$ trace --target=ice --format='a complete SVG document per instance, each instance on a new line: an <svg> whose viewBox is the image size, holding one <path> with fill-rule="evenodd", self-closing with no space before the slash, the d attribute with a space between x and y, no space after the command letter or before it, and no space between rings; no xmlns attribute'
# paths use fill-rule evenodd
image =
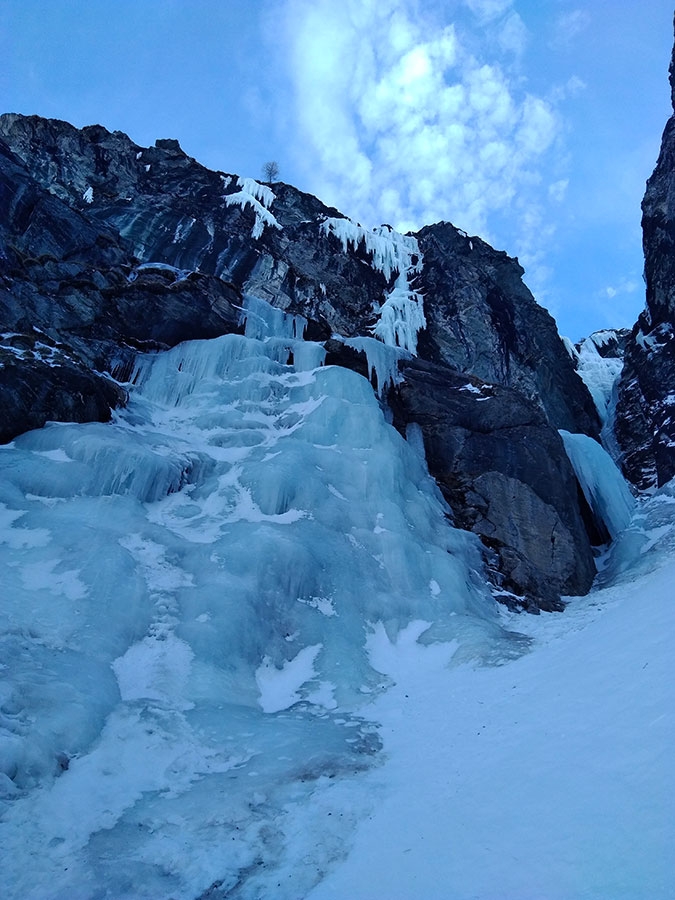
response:
<svg viewBox="0 0 675 900"><path fill-rule="evenodd" d="M356 250L363 244L367 253L371 256L371 266L377 271L381 272L388 281L394 273L403 274L411 270L417 272L421 270L421 255L416 238L409 235L402 235L385 225L368 230L346 218L326 218L320 229L326 234L333 234L340 240L344 253L351 247Z"/></svg>
<svg viewBox="0 0 675 900"><path fill-rule="evenodd" d="M264 340L271 337L286 339L303 338L307 322L303 316L288 314L263 300L252 295L246 295L242 317L246 327L245 333L246 337L260 340Z"/></svg>
<svg viewBox="0 0 675 900"><path fill-rule="evenodd" d="M561 339L566 350L571 359L576 362L578 359L578 353L574 344L572 340L565 336L561 336Z"/></svg>
<svg viewBox="0 0 675 900"><path fill-rule="evenodd" d="M604 524L610 537L614 539L629 525L635 506L635 501L625 480L610 456L598 442L583 434L573 434L561 429L560 433L567 453L585 497L597 520Z"/></svg>
<svg viewBox="0 0 675 900"><path fill-rule="evenodd" d="M393 288L388 294L384 303L380 309L379 320L372 332L387 345L404 348L414 356L417 352L417 336L419 331L427 326L423 308L422 296L411 289L408 280L407 273L403 272L398 277Z"/></svg>
<svg viewBox="0 0 675 900"><path fill-rule="evenodd" d="M605 585L619 583L625 580L634 580L636 576L651 572L663 565L675 554L675 478L663 486L651 496L643 497L639 502L629 525L619 536L611 548L599 577L600 584Z"/></svg>
<svg viewBox="0 0 675 900"><path fill-rule="evenodd" d="M394 285L385 295L385 299L378 312L378 321L371 331L375 336L389 346L401 348L416 356L418 332L426 326L422 296L411 288L410 279L422 270L422 256L416 238L410 235L402 235L385 225L368 230L346 218L328 218L321 224L321 230L326 234L334 234L341 242L344 253L351 246L355 251L363 244L367 253L371 256L371 266L389 281L393 274L397 275ZM385 382L380 382L380 390Z"/></svg>
<svg viewBox="0 0 675 900"><path fill-rule="evenodd" d="M266 225L281 230L281 226L269 209L275 199L274 193L267 187L250 178L239 178L237 183L241 190L237 192L225 195L224 199L227 205L238 205L242 207L251 206L255 214L255 222L251 233L253 238L257 239L261 236Z"/></svg>
<svg viewBox="0 0 675 900"><path fill-rule="evenodd" d="M597 349L597 342L602 343L602 333L583 340L578 354L577 371L589 390L597 409L600 419L603 424L607 421L608 413L613 390L623 368L623 360L616 358L602 358Z"/></svg>
<svg viewBox="0 0 675 900"><path fill-rule="evenodd" d="M345 345L366 354L367 363L370 377L376 379L376 387L378 394L382 394L389 385L397 385L401 379L399 373L399 361L409 359L412 355L404 348L367 337L355 337L357 338L342 339Z"/></svg>
<svg viewBox="0 0 675 900"><path fill-rule="evenodd" d="M361 717L362 705L382 690L387 680L370 662L367 643L374 627L393 639L415 619L431 623L420 641L451 641L456 660L501 661L523 652L525 642L503 628L483 579L478 539L452 528L415 439L408 443L388 424L367 380L346 369L323 365L323 347L302 340L303 320L246 297L246 334L189 343L138 359L128 405L110 424L56 424L23 435L0 451L0 570L4 573L0 657L5 668L0 705L0 758L3 768L3 892L13 900L64 900L81 896L197 898L212 888L290 899L305 895L341 850L353 815L329 817L331 786L373 765L380 742L376 728ZM309 828L316 841L310 857L302 835Z"/></svg>
<svg viewBox="0 0 675 900"><path fill-rule="evenodd" d="M191 272L191 270L183 270L169 264L158 262L146 262L137 266L134 273L139 271L152 270L164 271L175 276L176 280L184 280Z"/></svg>
<svg viewBox="0 0 675 900"><path fill-rule="evenodd" d="M269 209L277 197L269 187L254 180L256 179L239 177L237 183L243 192L249 194L262 203L265 208Z"/></svg>

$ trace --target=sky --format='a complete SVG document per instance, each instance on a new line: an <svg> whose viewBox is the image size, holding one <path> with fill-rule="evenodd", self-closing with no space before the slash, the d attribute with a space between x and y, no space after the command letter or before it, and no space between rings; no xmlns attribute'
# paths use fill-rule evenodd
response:
<svg viewBox="0 0 675 900"><path fill-rule="evenodd" d="M123 131L144 147L163 137L177 137L185 151L210 168L260 178L264 161L277 160L281 179L315 195L365 226L387 223L403 231L444 219L519 258L534 296L555 315L561 332L576 341L593 330L631 325L644 305L639 203L657 158L662 130L672 110L667 74L673 40L673 5L665 0L625 2L564 0L132 0L0 0L0 110L62 118L79 127L96 122Z"/></svg>

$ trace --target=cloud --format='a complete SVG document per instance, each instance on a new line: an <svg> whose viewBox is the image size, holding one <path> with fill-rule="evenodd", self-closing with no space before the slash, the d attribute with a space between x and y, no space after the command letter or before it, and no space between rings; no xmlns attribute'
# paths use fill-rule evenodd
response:
<svg viewBox="0 0 675 900"><path fill-rule="evenodd" d="M550 44L557 49L562 49L570 47L578 36L591 24L591 16L585 9L576 9L565 13L560 14L555 21L554 28L554 33Z"/></svg>
<svg viewBox="0 0 675 900"><path fill-rule="evenodd" d="M556 203L560 203L564 200L569 184L569 179L561 179L548 185L548 194L551 200Z"/></svg>
<svg viewBox="0 0 675 900"><path fill-rule="evenodd" d="M528 42L528 31L521 17L516 12L511 12L501 24L497 35L497 39L501 47L504 51L512 53L514 56L519 57L524 53Z"/></svg>
<svg viewBox="0 0 675 900"><path fill-rule="evenodd" d="M615 285L608 285L598 292L601 298L612 299L621 294L632 294L640 290L643 286L638 280L633 277L628 277L624 276Z"/></svg>
<svg viewBox="0 0 675 900"><path fill-rule="evenodd" d="M578 75L572 75L565 83L556 85L549 94L549 98L554 102L564 101L576 97L587 89L587 85Z"/></svg>
<svg viewBox="0 0 675 900"><path fill-rule="evenodd" d="M481 21L490 21L500 17L508 10L512 7L512 0L465 0L466 5Z"/></svg>
<svg viewBox="0 0 675 900"><path fill-rule="evenodd" d="M472 15L456 12L453 21L432 19L432 7L408 0L290 0L287 21L297 123L296 148L304 166L311 191L365 225L386 222L404 230L447 219L470 233L477 233L534 262L543 276L540 246L550 228L544 223L540 197L549 202L543 171L561 130L557 112L548 100L526 92L518 75L511 74L505 54L524 42L524 29L509 0L466 0ZM487 22L513 23L510 49L484 37L489 31L476 28L474 15ZM561 181L551 187L551 197L562 194Z"/></svg>

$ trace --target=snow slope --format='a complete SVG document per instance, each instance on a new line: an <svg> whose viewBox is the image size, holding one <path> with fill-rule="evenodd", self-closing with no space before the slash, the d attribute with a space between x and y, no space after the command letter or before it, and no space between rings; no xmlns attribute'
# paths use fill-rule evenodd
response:
<svg viewBox="0 0 675 900"><path fill-rule="evenodd" d="M675 778L672 761L675 746L674 627L673 607L675 504L667 491L651 501L652 511L667 508L668 522L658 532L640 527L640 550L633 554L632 568L648 569L634 579L617 561L613 569L624 572L619 583L571 602L565 613L517 619L516 625L534 638L532 653L496 667L452 666L452 646L422 647L413 640L424 625L412 626L392 644L379 629L369 643L373 664L394 679L397 686L378 699L370 714L380 724L387 761L383 769L367 774L364 789L376 799L369 817L358 828L347 860L309 895L312 900L417 900L669 900L675 885ZM660 539L662 552L648 556Z"/></svg>

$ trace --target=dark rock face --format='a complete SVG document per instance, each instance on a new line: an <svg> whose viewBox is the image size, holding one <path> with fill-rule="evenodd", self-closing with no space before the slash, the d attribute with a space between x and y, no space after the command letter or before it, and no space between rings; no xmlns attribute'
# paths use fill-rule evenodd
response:
<svg viewBox="0 0 675 900"><path fill-rule="evenodd" d="M1 407L3 440L50 419L106 419L112 406L121 403L137 349L162 349L183 340L212 337L238 329L243 295L248 292L308 319L307 338L326 342L327 363L347 366L368 375L364 355L330 336L368 336L399 273L396 266L377 265L367 234L313 197L280 182L269 187L203 168L169 138L141 149L124 134L93 126L79 130L63 122L10 114L0 117L0 328L6 332L3 376L8 401ZM574 477L556 428L599 435L595 407L549 317L526 289L518 262L445 223L424 228L417 236L423 262L413 287L423 295L427 326L419 333L418 356L404 365L404 380L389 397L399 429L415 422L421 427L430 468L447 498L457 524L480 535L495 569L495 581L527 608L560 608L559 593L585 593L595 572ZM60 366L47 366L39 353L17 352L11 341L36 344L36 334L60 349ZM347 245L323 223L330 219L346 223L358 237ZM45 384L38 403L35 399L37 382Z"/></svg>
<svg viewBox="0 0 675 900"><path fill-rule="evenodd" d="M516 391L460 374L445 366L416 359L404 365L404 378L391 397L396 423L400 428L415 420L423 431L428 464L454 514L455 524L476 533L499 556L500 587L521 597L511 599L514 605L552 610L561 609L560 594L586 593L596 572L579 507L569 501L577 492L576 481L567 462L559 433L549 427L541 410Z"/></svg>
<svg viewBox="0 0 675 900"><path fill-rule="evenodd" d="M479 238L467 236L446 222L423 228L419 234L420 247L424 255L424 269L420 279L422 293L430 300L426 305L430 346L428 355L487 381L514 388L541 408L547 420L556 428L598 436L600 425L594 405L559 336L553 318L534 299L522 280L523 270L516 260L492 248Z"/></svg>
<svg viewBox="0 0 675 900"><path fill-rule="evenodd" d="M0 140L0 316L2 367L3 398L0 431L5 441L52 418L79 421L108 419L111 408L125 401L126 393L100 373L112 372L119 377L129 367L137 349L160 349L189 338L210 337L238 328L240 295L233 287L214 277L178 277L175 272L141 266L115 228L92 220L35 182L26 168Z"/></svg>
<svg viewBox="0 0 675 900"><path fill-rule="evenodd" d="M29 336L18 335L6 338L0 348L0 444L9 441L16 435L15 422L21 422L25 430L41 427L49 420L82 422L110 420L112 408L122 405L126 400L126 392L114 381L93 371L47 340L41 340L35 332Z"/></svg>
<svg viewBox="0 0 675 900"><path fill-rule="evenodd" d="M646 308L637 321L627 345L623 373L619 385L615 433L624 470L631 481L640 488L660 486L675 476L675 114L666 124L656 169L648 181L642 208L643 245L645 256ZM675 52L670 67L670 82L675 102Z"/></svg>

